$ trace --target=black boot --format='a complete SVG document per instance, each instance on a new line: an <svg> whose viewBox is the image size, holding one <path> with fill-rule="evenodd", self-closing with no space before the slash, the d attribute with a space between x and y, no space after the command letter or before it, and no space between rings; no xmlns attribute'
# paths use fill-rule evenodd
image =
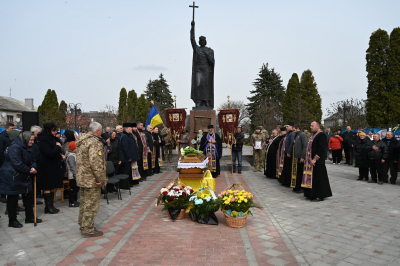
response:
<svg viewBox="0 0 400 266"><path fill-rule="evenodd" d="M30 219L25 219L25 222L26 224L31 223L35 223L34 218L28 218ZM38 218L36 218L36 223L42 223L42 220Z"/></svg>
<svg viewBox="0 0 400 266"><path fill-rule="evenodd" d="M77 200L77 191L78 193L77 189L78 189L76 186L75 188L71 188L69 191L70 198L69 199L69 207L79 207L80 205L80 204Z"/></svg>
<svg viewBox="0 0 400 266"><path fill-rule="evenodd" d="M55 208L54 208L53 204L53 200L52 193L46 193L48 194L44 194L45 206L45 214L49 213L52 214L57 214L59 211Z"/></svg>
<svg viewBox="0 0 400 266"><path fill-rule="evenodd" d="M60 210L54 207L54 192L50 192L51 197L53 200L51 202L52 207L56 210L57 210L58 213ZM65 199L65 194L64 197Z"/></svg>
<svg viewBox="0 0 400 266"><path fill-rule="evenodd" d="M17 220L11 220L13 221L9 221L9 223L8 227L18 228L22 228L24 226Z"/></svg>

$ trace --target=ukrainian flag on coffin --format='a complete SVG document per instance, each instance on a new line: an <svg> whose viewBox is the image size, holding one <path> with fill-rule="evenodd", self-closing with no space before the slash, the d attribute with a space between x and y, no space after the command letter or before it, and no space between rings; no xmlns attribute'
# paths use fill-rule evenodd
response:
<svg viewBox="0 0 400 266"><path fill-rule="evenodd" d="M163 123L161 117L158 112L154 104L152 108L153 109L151 109L146 122L146 129L148 125L151 125L153 128L158 125Z"/></svg>

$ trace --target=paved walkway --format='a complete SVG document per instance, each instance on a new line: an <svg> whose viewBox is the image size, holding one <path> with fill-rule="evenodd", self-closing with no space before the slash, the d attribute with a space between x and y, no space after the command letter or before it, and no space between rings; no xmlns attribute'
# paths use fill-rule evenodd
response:
<svg viewBox="0 0 400 266"><path fill-rule="evenodd" d="M249 217L245 228L239 229L227 228L222 212L217 213L220 224L216 226L201 225L193 222L187 217L183 220L172 222L160 207L154 207L155 199L161 187L166 185L177 176L177 172L168 172L150 177L147 181L134 188L131 195L124 191L122 202L112 194L109 206L102 198L100 211L95 224L105 233L103 237L86 239L81 238L77 224L78 208L67 208L67 203L55 202L62 212L57 215L44 215L42 204L38 209L39 217L45 221L36 227L26 225L21 229L8 228L4 214L0 220L0 265L289 265L400 265L400 217L399 213L400 193L400 186L369 184L355 180L357 176L356 168L343 165L338 166L327 165L334 196L322 203L310 203L301 196L282 186L275 180L266 179L261 173L245 172L241 175L224 172L217 179L217 192L221 191L229 184L242 182L246 190L254 192L257 201L264 206L265 210L254 210L254 217ZM4 213L5 205L0 203L0 212ZM20 214L19 218L22 222L24 215Z"/></svg>

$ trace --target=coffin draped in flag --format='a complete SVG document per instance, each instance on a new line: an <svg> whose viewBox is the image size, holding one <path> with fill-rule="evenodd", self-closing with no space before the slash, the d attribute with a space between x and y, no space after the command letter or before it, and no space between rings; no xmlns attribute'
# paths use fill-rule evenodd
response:
<svg viewBox="0 0 400 266"><path fill-rule="evenodd" d="M218 118L219 126L222 131L222 136L223 142L229 145L231 145L235 143L235 139L234 134L236 129L238 125L239 114L240 114L238 109L223 109L225 110L220 110L218 114Z"/></svg>
<svg viewBox="0 0 400 266"><path fill-rule="evenodd" d="M170 128L172 136L175 141L179 140L179 137L182 132L185 132L186 113L186 109L167 109L165 115L166 115L167 127Z"/></svg>

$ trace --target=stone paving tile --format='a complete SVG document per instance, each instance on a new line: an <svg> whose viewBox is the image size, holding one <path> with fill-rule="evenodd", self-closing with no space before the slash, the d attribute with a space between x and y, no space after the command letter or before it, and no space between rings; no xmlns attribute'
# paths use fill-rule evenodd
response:
<svg viewBox="0 0 400 266"><path fill-rule="evenodd" d="M332 165L327 160L327 166L333 197L319 203L311 203L302 196L291 192L290 188L283 187L275 180L268 179L260 173L255 174L246 172L243 176L255 195L263 204L269 217L276 221L275 225L283 231L293 245L292 252L298 251L307 262L311 265L400 265L392 262L400 260L400 193L399 180L396 185L384 184L383 186L357 181L358 169L347 165Z"/></svg>

